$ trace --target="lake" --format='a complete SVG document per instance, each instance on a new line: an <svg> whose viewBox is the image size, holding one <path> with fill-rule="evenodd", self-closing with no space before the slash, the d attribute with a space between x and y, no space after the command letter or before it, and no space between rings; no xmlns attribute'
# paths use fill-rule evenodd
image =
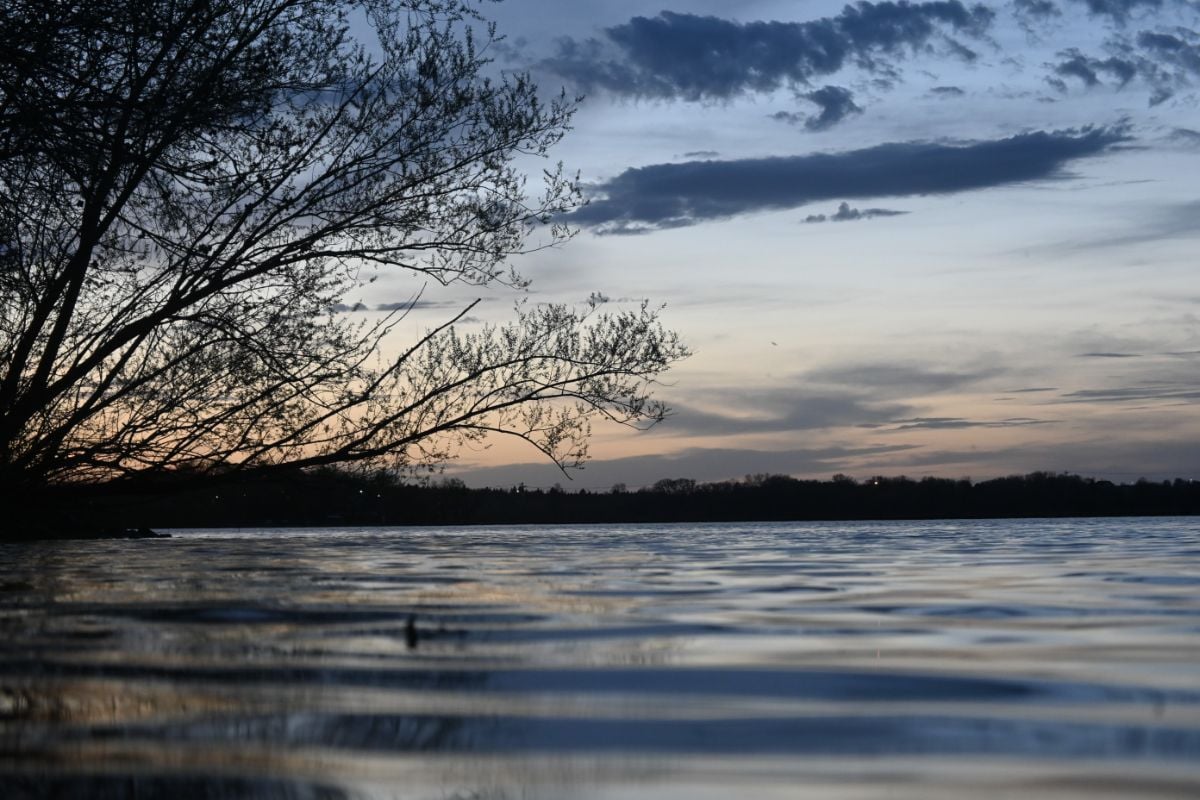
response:
<svg viewBox="0 0 1200 800"><path fill-rule="evenodd" d="M0 797L315 798L365 797L452 800L518 798L1194 798L1200 795L1200 518L206 531L174 531L172 540L0 544Z"/></svg>

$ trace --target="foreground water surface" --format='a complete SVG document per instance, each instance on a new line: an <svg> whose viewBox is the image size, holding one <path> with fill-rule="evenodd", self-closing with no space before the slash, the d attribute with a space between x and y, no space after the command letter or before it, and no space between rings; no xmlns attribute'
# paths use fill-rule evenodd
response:
<svg viewBox="0 0 1200 800"><path fill-rule="evenodd" d="M424 799L814 797L818 798L1200 797L1200 520L1178 518L471 528L178 531L170 540L0 544L0 797L367 797Z"/></svg>

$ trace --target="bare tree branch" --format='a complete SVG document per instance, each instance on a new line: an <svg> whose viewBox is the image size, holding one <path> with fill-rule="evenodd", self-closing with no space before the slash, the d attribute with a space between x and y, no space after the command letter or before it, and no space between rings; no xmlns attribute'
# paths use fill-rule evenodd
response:
<svg viewBox="0 0 1200 800"><path fill-rule="evenodd" d="M456 446L494 434L519 436L564 468L584 460L591 417L651 425L667 412L650 393L658 376L688 352L650 306L607 314L599 304L518 306L513 323L461 332L472 303L403 346L393 342L404 309L375 319L333 311L369 275L396 270L434 284L525 285L507 263L510 256L558 243L572 233L554 221L579 202L578 186L558 168L546 169L540 193L526 192L526 156L544 156L567 131L575 103L564 95L545 101L527 75L499 74L484 56L493 35L468 0L93 0L12 0L0 8L0 233L0 480L11 487L186 469L213 474L350 463L399 467L452 457Z"/></svg>

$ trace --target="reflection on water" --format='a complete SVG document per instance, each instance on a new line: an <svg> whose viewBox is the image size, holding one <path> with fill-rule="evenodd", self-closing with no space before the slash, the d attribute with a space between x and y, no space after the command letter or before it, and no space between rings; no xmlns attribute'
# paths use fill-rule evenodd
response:
<svg viewBox="0 0 1200 800"><path fill-rule="evenodd" d="M829 797L1196 797L1200 785L1200 520L1092 520L212 532L179 532L170 540L0 545L0 795L4 797L556 798Z"/></svg>

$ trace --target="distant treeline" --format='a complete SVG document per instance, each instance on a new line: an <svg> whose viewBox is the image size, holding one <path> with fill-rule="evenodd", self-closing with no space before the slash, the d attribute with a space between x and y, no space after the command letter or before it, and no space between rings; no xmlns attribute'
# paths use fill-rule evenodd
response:
<svg viewBox="0 0 1200 800"><path fill-rule="evenodd" d="M237 527L332 525L422 525L891 519L1173 515L1200 514L1200 481L1183 480L1121 484L1073 475L1042 472L977 482L937 478L875 477L860 481L840 474L827 481L803 480L781 475L753 475L737 481L701 483L688 479L666 479L634 492L618 486L607 492L531 489L522 487L470 489L454 478L412 485L387 474L358 475L326 470L247 480L134 488L115 485L87 488L64 488L39 503L72 509L72 516L103 527Z"/></svg>

